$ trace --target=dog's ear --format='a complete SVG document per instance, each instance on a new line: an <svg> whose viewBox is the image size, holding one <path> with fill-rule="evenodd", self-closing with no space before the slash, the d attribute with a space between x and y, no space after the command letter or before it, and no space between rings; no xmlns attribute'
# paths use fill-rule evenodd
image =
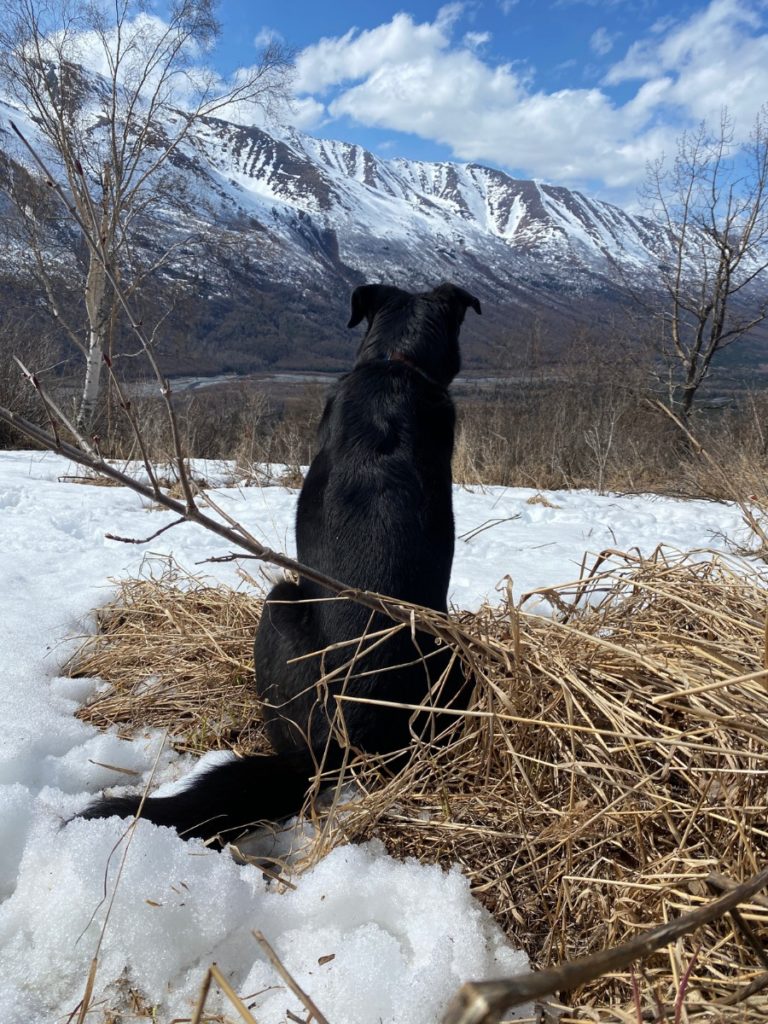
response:
<svg viewBox="0 0 768 1024"><path fill-rule="evenodd" d="M370 322L384 303L396 293L397 289L390 286L371 284L357 287L353 292L351 298L351 315L347 328L352 328L356 326L365 318Z"/></svg>
<svg viewBox="0 0 768 1024"><path fill-rule="evenodd" d="M470 305L478 315L481 315L481 306L479 300L469 292L458 286L452 285L450 286L455 301L462 304L464 312Z"/></svg>

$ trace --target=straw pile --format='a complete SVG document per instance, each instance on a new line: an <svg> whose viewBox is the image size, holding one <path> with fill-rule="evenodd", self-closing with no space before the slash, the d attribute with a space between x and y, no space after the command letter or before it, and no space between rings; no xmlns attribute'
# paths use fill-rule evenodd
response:
<svg viewBox="0 0 768 1024"><path fill-rule="evenodd" d="M117 726L121 735L130 735L135 729L147 726L169 729L179 750L200 753L210 749L232 749L241 755L269 749L254 714L252 642L263 602L252 595L220 585L214 588L204 577L185 572L170 559L146 563L142 578L120 580L116 599L97 612L97 635L87 638L67 668L72 676L100 677L110 685L78 713L79 717L100 727Z"/></svg>
<svg viewBox="0 0 768 1024"><path fill-rule="evenodd" d="M457 647L477 680L475 701L438 754L417 749L403 773L387 780L365 766L355 771L362 797L322 823L313 853L319 857L329 845L376 835L397 855L463 865L478 897L539 968L617 944L640 931L710 900L715 894L706 879L741 881L764 865L768 854L768 677L766 666L766 595L760 581L716 559L684 560L660 552L646 561L614 552L580 581L545 593L556 614L548 618L526 611L534 602L503 603L459 616L451 626ZM102 721L156 721L138 677L153 673L157 702L178 705L164 723L179 723L186 698L173 680L186 674L192 650L202 664L193 689L196 702L210 681L219 689L204 713L214 745L259 746L247 721L247 659L257 609L251 598L221 589L221 604L200 585L190 587L171 575L153 582L154 592L126 583L121 606L103 614L118 627L90 642L77 670L113 680L116 692L95 704ZM764 1020L768 1014L768 988L733 1005L738 992L768 968L768 893L741 910L755 933L752 947L730 918L717 921L629 972L612 975L561 997L582 1018L616 1020L660 1019L722 1021ZM141 618L141 655L123 669L124 654L136 641L125 633L125 623ZM197 709L188 716L194 747L201 743ZM216 733L214 708L227 709L227 731ZM241 703L245 741L234 737ZM221 615L226 644L210 619Z"/></svg>

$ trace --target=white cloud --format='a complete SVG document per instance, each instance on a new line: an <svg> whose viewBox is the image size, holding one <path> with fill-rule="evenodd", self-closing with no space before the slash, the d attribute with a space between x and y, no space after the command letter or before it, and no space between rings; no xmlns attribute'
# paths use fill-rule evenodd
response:
<svg viewBox="0 0 768 1024"><path fill-rule="evenodd" d="M280 32L268 26L262 26L259 32L254 39L254 46L260 50L275 42L283 42L284 39Z"/></svg>
<svg viewBox="0 0 768 1024"><path fill-rule="evenodd" d="M292 100L291 110L286 113L285 119L289 119L298 128L310 130L320 124L325 119L326 109L324 105L311 97L303 97Z"/></svg>
<svg viewBox="0 0 768 1024"><path fill-rule="evenodd" d="M462 0L455 0L442 6L438 11L435 23L442 31L449 33L455 24L464 13L467 7L467 3Z"/></svg>
<svg viewBox="0 0 768 1024"><path fill-rule="evenodd" d="M432 21L418 22L408 13L397 13L388 22L366 30L351 29L340 37L322 39L299 54L296 71L296 98L292 108L278 115L307 130L346 116L364 125L415 134L448 147L458 159L495 163L518 173L573 185L601 183L604 190L633 188L643 177L646 161L674 149L680 131L702 119L715 120L726 103L739 131L747 132L761 103L768 97L768 0L712 0L689 18L655 22L646 37L633 42L594 88L540 89L526 65L493 63L481 50L491 36L478 25L462 33L459 23L477 8L461 3L444 4ZM175 99L180 105L194 97L196 73L218 86L226 85L207 68L208 54L198 50L189 53L195 74L179 77ZM78 38L78 57L95 70L106 71L103 47L92 33ZM154 15L142 14L130 26L146 40L168 27ZM241 122L264 123L264 114L251 105L221 112ZM591 48L604 55L615 41L603 27L592 35ZM265 43L274 35L264 26L254 41Z"/></svg>
<svg viewBox="0 0 768 1024"><path fill-rule="evenodd" d="M623 59L611 68L603 82L609 86L644 79L641 89L647 90L657 83L664 83L659 92L665 104L672 106L695 120L717 118L723 106L727 105L740 130L745 131L753 120L758 106L768 98L768 26L766 22L766 4L761 0L713 0L706 8L684 22L668 26L660 37L633 43Z"/></svg>
<svg viewBox="0 0 768 1024"><path fill-rule="evenodd" d="M569 58L555 65L553 70L556 72L563 72L579 66L580 62L575 58Z"/></svg>
<svg viewBox="0 0 768 1024"><path fill-rule="evenodd" d="M676 23L676 18L672 15L664 15L654 21L650 28L650 33L662 34L672 28Z"/></svg>
<svg viewBox="0 0 768 1024"><path fill-rule="evenodd" d="M473 50L479 50L492 39L491 32L480 32L470 31L464 34L463 40L466 46Z"/></svg>
<svg viewBox="0 0 768 1024"><path fill-rule="evenodd" d="M634 43L609 70L599 87L538 91L526 70L512 64L492 64L478 51L479 30L454 39L455 26L464 8L455 4L442 8L435 21L419 23L403 12L376 28L321 41L299 54L298 85L300 94L323 99L329 118L349 117L366 126L413 133L449 147L458 159L494 162L523 174L571 184L601 181L607 189L629 189L643 179L647 160L673 150L680 130L702 118L716 116L724 103L732 108L738 123L747 124L768 94L768 32L765 0L711 0L707 7L685 21L658 24L648 38ZM592 48L604 55L615 42L603 28L593 35ZM616 100L613 89L618 86L635 88L631 99Z"/></svg>
<svg viewBox="0 0 768 1024"><path fill-rule="evenodd" d="M342 86L327 103L331 118L348 116L361 123L390 130L407 131L450 146L459 159L491 161L539 176L565 181L605 176L614 184L625 184L633 171L614 150L617 142L623 145L626 119L600 90L564 90L551 94L532 92L527 72L507 64L495 66L485 62L466 45L453 46L443 23L416 24L408 15L400 14L387 23L365 32L350 32L335 40L326 39L300 54L298 68L299 88L327 91L332 84Z"/></svg>
<svg viewBox="0 0 768 1024"><path fill-rule="evenodd" d="M365 78L384 65L405 66L427 54L433 54L447 48L450 42L449 28L438 19L433 23L415 24L409 15L399 12L386 24L361 32L353 28L341 37L322 39L298 54L296 68L296 92L322 92L329 86Z"/></svg>
<svg viewBox="0 0 768 1024"><path fill-rule="evenodd" d="M606 55L613 49L617 36L608 32L605 27L601 26L595 30L590 39L590 47L594 53L600 56Z"/></svg>

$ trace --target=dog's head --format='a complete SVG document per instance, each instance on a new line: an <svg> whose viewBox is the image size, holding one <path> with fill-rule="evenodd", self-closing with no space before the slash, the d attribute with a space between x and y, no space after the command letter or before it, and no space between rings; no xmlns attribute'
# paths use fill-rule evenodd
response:
<svg viewBox="0 0 768 1024"><path fill-rule="evenodd" d="M366 285L356 288L351 298L351 316L348 326L353 328L366 318L368 327L358 353L357 363L400 356L417 366L424 374L446 387L460 369L459 333L467 308L472 307L479 315L481 311L479 300L464 289L445 282L431 291L413 294L392 286L382 285Z"/></svg>

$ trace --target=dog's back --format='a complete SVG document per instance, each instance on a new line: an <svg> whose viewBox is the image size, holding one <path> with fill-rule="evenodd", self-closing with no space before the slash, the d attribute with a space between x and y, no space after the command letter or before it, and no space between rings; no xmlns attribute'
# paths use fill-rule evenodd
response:
<svg viewBox="0 0 768 1024"><path fill-rule="evenodd" d="M368 325L353 371L342 379L327 403L318 432L319 449L302 488L297 511L297 545L299 560L351 585L445 611L454 543L451 482L455 411L446 389L460 368L458 332L468 305L480 312L479 301L455 285L443 285L431 292L415 295L387 286L374 285L358 288L353 295L350 328L367 319Z"/></svg>
<svg viewBox="0 0 768 1024"><path fill-rule="evenodd" d="M455 416L453 404L444 389L427 380L401 361L362 363L341 381L324 410L321 449L311 465L299 498L296 523L298 560L352 585L444 611L453 554L454 536L451 484L451 467Z"/></svg>

